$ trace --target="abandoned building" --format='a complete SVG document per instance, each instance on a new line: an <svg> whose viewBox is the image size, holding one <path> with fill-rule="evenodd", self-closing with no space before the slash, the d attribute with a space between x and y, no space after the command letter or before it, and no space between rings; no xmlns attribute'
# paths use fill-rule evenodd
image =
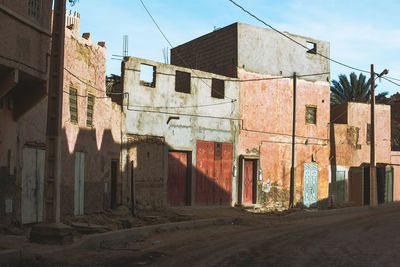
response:
<svg viewBox="0 0 400 267"><path fill-rule="evenodd" d="M349 103L331 105L331 157L330 194L334 196L336 202L352 202L358 205L369 205L370 199L370 151L371 133L370 104L347 102ZM376 172L378 203L390 202L393 201L393 169L391 165L390 120L390 105L375 105L376 122L375 130L376 132Z"/></svg>
<svg viewBox="0 0 400 267"><path fill-rule="evenodd" d="M319 56L316 52L329 57L329 43L322 41L286 33L309 49L301 47L268 29L240 23L235 23L188 42L171 50L171 64L226 75L240 80L240 114L241 122L234 166L238 168L238 177L235 182L238 189L235 203L250 204L279 203L283 206L288 206L291 163L291 139L293 123L293 73L297 74L297 84L295 120L296 125L295 152L296 194L297 200L307 206L314 204L318 201L328 197L329 169L329 147L328 143L330 88L329 80L330 74L330 66L328 60Z"/></svg>
<svg viewBox="0 0 400 267"><path fill-rule="evenodd" d="M232 182L232 166L239 131L239 88L237 80L225 76L151 61L127 56L124 61L122 69L124 100L123 108L124 114L122 126L122 168L126 176L123 180L123 198L127 200L127 205L131 204L140 209L155 209L167 206L194 205L232 205L236 194L235 182ZM128 202L133 199L134 203Z"/></svg>

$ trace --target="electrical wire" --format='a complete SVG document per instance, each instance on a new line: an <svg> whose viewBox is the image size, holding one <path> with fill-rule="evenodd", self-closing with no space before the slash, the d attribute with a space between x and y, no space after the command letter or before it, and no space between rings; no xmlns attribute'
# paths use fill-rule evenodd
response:
<svg viewBox="0 0 400 267"><path fill-rule="evenodd" d="M173 48L173 46L169 40L163 32L154 18L142 0L139 0L147 13L155 25L166 41L167 41L171 48ZM187 64L185 60L177 53L177 54L182 61L186 67L190 68L189 64ZM216 89L215 93L219 94L222 97L227 98L231 100L234 100L234 99L223 95L219 92ZM205 84L212 89L204 80L200 78L201 81ZM191 68L191 69L195 74L195 70Z"/></svg>
<svg viewBox="0 0 400 267"><path fill-rule="evenodd" d="M253 14L242 6L232 0L227 0L242 10L246 13L274 31L307 50L310 50L307 47L286 34L280 31ZM315 54L316 54L328 60L337 64L357 71L366 73L370 73L370 71L367 71L359 68L353 67L347 64L341 62L337 60L335 60L316 51Z"/></svg>

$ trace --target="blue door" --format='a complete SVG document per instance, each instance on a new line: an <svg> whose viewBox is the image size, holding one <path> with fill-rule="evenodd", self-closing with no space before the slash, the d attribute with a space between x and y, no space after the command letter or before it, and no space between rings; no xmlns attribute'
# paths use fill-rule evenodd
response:
<svg viewBox="0 0 400 267"><path fill-rule="evenodd" d="M306 163L304 163L304 175L303 196L303 204L308 207L313 204L317 202L318 198L318 164Z"/></svg>

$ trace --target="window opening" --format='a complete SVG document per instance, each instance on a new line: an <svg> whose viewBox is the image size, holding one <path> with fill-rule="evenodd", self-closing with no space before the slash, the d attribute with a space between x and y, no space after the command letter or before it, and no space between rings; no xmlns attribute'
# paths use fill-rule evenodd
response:
<svg viewBox="0 0 400 267"><path fill-rule="evenodd" d="M316 124L317 108L315 107L307 106L306 109L306 123L309 124Z"/></svg>
<svg viewBox="0 0 400 267"><path fill-rule="evenodd" d="M178 92L190 94L191 92L191 74L186 72L178 71L177 69L175 76L175 91Z"/></svg>
<svg viewBox="0 0 400 267"><path fill-rule="evenodd" d="M88 127L92 127L93 125L93 119L94 101L94 95L90 94L88 94L87 103L87 120L86 124Z"/></svg>
<svg viewBox="0 0 400 267"><path fill-rule="evenodd" d="M367 138L367 143L370 143L371 141L371 124L369 123L367 123L367 131L366 138L367 136L366 140Z"/></svg>
<svg viewBox="0 0 400 267"><path fill-rule="evenodd" d="M155 87L156 69L156 68L157 67L146 64L141 64L140 67L140 84L146 86L151 87Z"/></svg>
<svg viewBox="0 0 400 267"><path fill-rule="evenodd" d="M311 53L316 54L317 50L317 46L316 43L307 41L306 44L308 54L309 53Z"/></svg>
<svg viewBox="0 0 400 267"><path fill-rule="evenodd" d="M77 89L71 88L70 89L69 99L70 105L70 118L71 122L76 123L78 122L78 115L77 98Z"/></svg>
<svg viewBox="0 0 400 267"><path fill-rule="evenodd" d="M211 96L215 98L224 99L224 81L219 79L213 78L212 79L212 85Z"/></svg>
<svg viewBox="0 0 400 267"><path fill-rule="evenodd" d="M28 15L37 21L40 19L41 7L41 0L29 0L28 5Z"/></svg>

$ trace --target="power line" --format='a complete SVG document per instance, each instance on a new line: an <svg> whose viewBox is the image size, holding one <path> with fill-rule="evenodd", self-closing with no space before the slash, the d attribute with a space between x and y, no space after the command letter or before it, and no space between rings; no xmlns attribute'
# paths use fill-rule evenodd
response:
<svg viewBox="0 0 400 267"><path fill-rule="evenodd" d="M281 79L288 79L293 78L293 75L289 76L285 76L271 77L262 78L246 79L229 79L231 78L226 79L216 78L223 81L232 82L237 82L241 83L245 82L274 80ZM317 76L330 74L329 72L325 72L323 73L315 73L311 74L297 75L297 77L304 77ZM196 76L191 76L191 78L197 79L212 80L213 78L214 77ZM163 75L167 76L171 76L175 77L177 75L172 73L155 72L155 74ZM141 71L137 69L127 68L124 70L136 71L134 72L139 72Z"/></svg>
<svg viewBox="0 0 400 267"><path fill-rule="evenodd" d="M147 13L150 17L155 25L166 41L167 41L171 48L173 48L173 46L169 40L163 32L154 18L151 14L142 0L139 0L146 11ZM187 64L185 60L177 53L177 54L184 64L189 68L189 64ZM223 97L225 97L229 99L233 100L235 100L229 97L222 95L220 92L216 91L215 92L215 93ZM200 79L205 84L212 89L204 80ZM191 68L194 73L195 73L195 70Z"/></svg>
<svg viewBox="0 0 400 267"><path fill-rule="evenodd" d="M297 41L291 37L280 31L256 16L246 9L232 0L227 0L229 1L239 8L243 10L243 11L251 16L274 31L288 39L307 50L309 50L306 46ZM339 65L352 69L357 71L366 73L370 73L371 72L361 69L357 68L333 59L320 53L317 51L314 53L322 57Z"/></svg>

